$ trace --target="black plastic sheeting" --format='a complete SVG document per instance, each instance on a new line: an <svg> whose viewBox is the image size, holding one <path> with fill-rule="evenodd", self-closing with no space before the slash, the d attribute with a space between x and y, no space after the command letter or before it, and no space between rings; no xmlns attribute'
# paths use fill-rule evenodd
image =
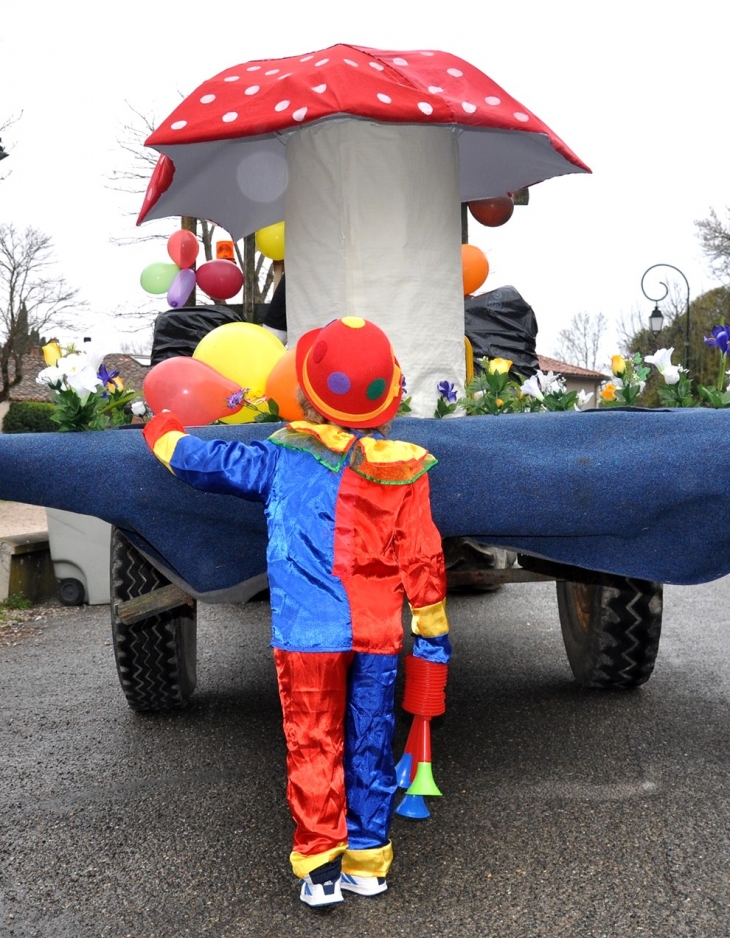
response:
<svg viewBox="0 0 730 938"><path fill-rule="evenodd" d="M513 373L526 377L532 376L539 368L536 352L537 321L534 311L513 286L505 287L465 299L465 333L472 344L476 371L481 357L510 359L513 363ZM212 330L226 323L244 321L242 306L202 305L168 310L159 315L155 323L151 357L152 366L168 358L180 356L192 356L200 340ZM281 310L277 307L277 314L285 316L283 276L279 290ZM264 319L268 324L271 317L268 309ZM286 328L285 319L279 328Z"/></svg>
<svg viewBox="0 0 730 938"><path fill-rule="evenodd" d="M223 305L202 305L171 309L160 314L155 322L151 358L151 367L168 358L182 356L192 356L200 340L212 330L226 323L244 321L242 308Z"/></svg>
<svg viewBox="0 0 730 938"><path fill-rule="evenodd" d="M537 319L532 308L514 287L509 285L483 294L467 298L465 302L465 333L473 347L475 372L481 371L479 361L482 357L510 359L513 363L512 374L527 378L535 374L539 367L536 351L536 338L538 331Z"/></svg>

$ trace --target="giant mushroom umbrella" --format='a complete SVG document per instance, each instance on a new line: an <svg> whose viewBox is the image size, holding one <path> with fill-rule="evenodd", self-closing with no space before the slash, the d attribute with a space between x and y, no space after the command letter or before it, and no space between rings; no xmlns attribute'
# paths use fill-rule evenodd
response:
<svg viewBox="0 0 730 938"><path fill-rule="evenodd" d="M436 385L445 380L463 389L465 376L460 203L504 194L555 176L591 171L544 123L474 66L446 52L428 50L399 52L337 44L322 51L277 60L249 62L220 72L187 97L145 142L161 153L137 222L173 215L190 215L215 221L237 238L286 219L287 325L291 343L308 330L347 313L372 319L388 332L403 369L414 416L432 416L438 394Z"/></svg>

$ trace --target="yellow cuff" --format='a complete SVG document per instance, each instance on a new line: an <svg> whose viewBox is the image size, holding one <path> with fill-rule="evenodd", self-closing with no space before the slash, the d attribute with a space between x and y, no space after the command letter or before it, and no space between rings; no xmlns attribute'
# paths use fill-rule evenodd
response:
<svg viewBox="0 0 730 938"><path fill-rule="evenodd" d="M176 446L180 439L187 435L179 431L171 430L163 435L154 445L153 452L156 457L171 471L170 463Z"/></svg>
<svg viewBox="0 0 730 938"><path fill-rule="evenodd" d="M313 870L330 862L331 862L346 852L347 843L342 843L327 851L312 855L304 855L293 850L290 855L290 860L293 872L296 877L300 879L307 875Z"/></svg>
<svg viewBox="0 0 730 938"><path fill-rule="evenodd" d="M412 617L411 629L413 634L428 638L445 634L449 632L449 624L445 609L445 599L435 604L417 609L411 607Z"/></svg>
<svg viewBox="0 0 730 938"><path fill-rule="evenodd" d="M391 841L387 845L381 847L359 850L346 850L343 857L342 870L351 875L367 877L386 877L393 860L393 849Z"/></svg>

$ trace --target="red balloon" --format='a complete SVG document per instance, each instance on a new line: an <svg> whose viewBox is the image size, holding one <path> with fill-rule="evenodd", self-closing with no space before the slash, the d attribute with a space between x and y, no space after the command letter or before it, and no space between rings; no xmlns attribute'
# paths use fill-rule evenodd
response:
<svg viewBox="0 0 730 938"><path fill-rule="evenodd" d="M514 209L514 201L509 195L487 199L472 201L467 204L472 215L477 221L486 226L497 227L506 223L512 216Z"/></svg>
<svg viewBox="0 0 730 938"><path fill-rule="evenodd" d="M242 409L243 401L229 405L229 399L241 390L239 385L226 378L209 365L191 357L181 356L166 359L151 368L143 381L143 394L150 409L156 414L166 409L175 413L185 426L205 425L223 417L230 416Z"/></svg>
<svg viewBox="0 0 730 938"><path fill-rule="evenodd" d="M186 229L180 229L172 234L169 238L167 245L168 253L175 264L182 269L187 269L192 267L196 260L199 252L199 243L195 235L190 231Z"/></svg>
<svg viewBox="0 0 730 938"><path fill-rule="evenodd" d="M239 267L233 262L228 260L211 260L201 265L197 270L196 275L198 287L206 293L211 299L228 299L234 296L241 290L244 280L243 274Z"/></svg>

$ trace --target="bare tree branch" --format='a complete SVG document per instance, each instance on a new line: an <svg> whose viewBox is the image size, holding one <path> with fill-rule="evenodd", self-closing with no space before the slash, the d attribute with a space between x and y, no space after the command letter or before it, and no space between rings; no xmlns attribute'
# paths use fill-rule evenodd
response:
<svg viewBox="0 0 730 938"><path fill-rule="evenodd" d="M85 309L86 304L76 300L78 291L70 287L62 276L53 273L55 261L50 237L31 227L20 234L12 224L0 225L0 343L0 401L6 400L11 390L22 378L22 358L32 345L41 341L43 333L52 328L67 329L78 324L79 311Z"/></svg>
<svg viewBox="0 0 730 938"><path fill-rule="evenodd" d="M606 318L602 312L594 315L584 311L573 315L569 327L561 331L558 335L558 342L555 354L558 359L591 370L597 370L600 351L601 342L608 325Z"/></svg>
<svg viewBox="0 0 730 938"><path fill-rule="evenodd" d="M730 281L730 206L726 210L728 224L723 224L714 209L710 209L710 215L706 219L695 221L701 246L704 253L709 260L711 265L718 274L727 281Z"/></svg>
<svg viewBox="0 0 730 938"><path fill-rule="evenodd" d="M15 124L22 116L22 110L20 114L4 119L2 123L0 123L0 134L2 133ZM0 160L1 160L10 155L10 149L6 146L2 146L2 141L0 138ZM13 170L11 169L0 173L0 182L7 178Z"/></svg>

